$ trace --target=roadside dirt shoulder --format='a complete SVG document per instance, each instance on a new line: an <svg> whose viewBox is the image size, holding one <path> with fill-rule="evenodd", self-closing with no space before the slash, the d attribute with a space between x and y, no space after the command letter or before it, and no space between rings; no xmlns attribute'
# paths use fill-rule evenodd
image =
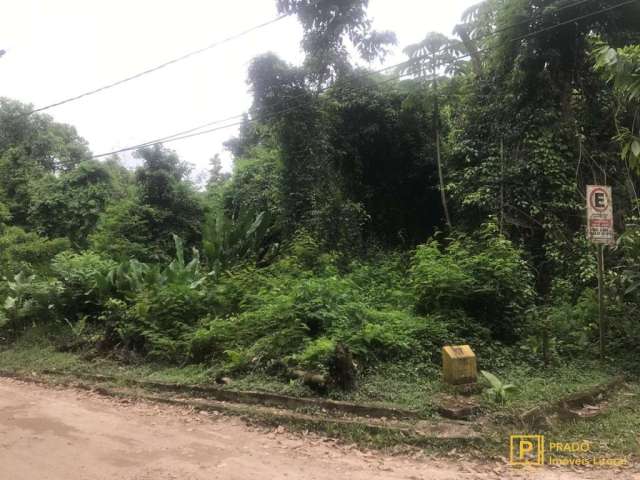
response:
<svg viewBox="0 0 640 480"><path fill-rule="evenodd" d="M591 478L640 478L638 474L601 471L571 471L543 468L532 470L514 470L507 465L427 457L421 451L409 456L391 456L372 451L365 451L314 435L289 434L282 428L270 430L248 426L240 419L184 408L107 398L82 390L51 388L10 379L0 379L0 480L65 479L185 480L236 479L315 479L321 480L363 479L514 479L569 480Z"/></svg>

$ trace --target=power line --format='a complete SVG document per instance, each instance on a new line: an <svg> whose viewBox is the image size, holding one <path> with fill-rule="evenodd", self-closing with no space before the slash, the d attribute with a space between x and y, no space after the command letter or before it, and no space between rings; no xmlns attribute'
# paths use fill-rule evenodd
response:
<svg viewBox="0 0 640 480"><path fill-rule="evenodd" d="M252 27L239 33L235 34L196 50L192 51L163 63L117 81L107 84L103 86L65 99L48 105L31 110L25 115L29 115L46 110L87 97L112 88L154 72L166 67L202 53L239 38L252 32L277 22L285 18L287 15L282 15L271 20Z"/></svg>
<svg viewBox="0 0 640 480"><path fill-rule="evenodd" d="M626 1L597 11L592 12L576 17L571 18L565 21L513 38L504 41L506 43L515 42L534 37L568 24L572 23L622 7L640 0L628 0ZM533 21L535 17L522 22L502 28L473 40L476 42L496 35L497 34L515 27L515 26ZM410 59L404 63L409 64L414 63L424 58L427 58L448 48L448 44L431 53ZM579 5L594 0L581 0L576 3L559 8L552 12L553 14L565 9L575 7ZM471 52L451 59L454 61L472 57ZM477 53L484 53L492 49L488 47L486 47L477 51ZM541 14L538 19L545 15ZM399 63L397 66L403 65Z"/></svg>
<svg viewBox="0 0 640 480"><path fill-rule="evenodd" d="M594 12L588 13L580 16L571 18L562 22L513 38L506 40L505 43L517 42L518 41L534 37L568 24L572 23L619 8L638 1L640 0L629 0ZM471 57L470 53L457 57L453 60L458 60ZM562 8L569 8L585 2L586 1L593 1L591 0L582 0L570 6L564 7ZM481 49L476 53L483 53L492 50L488 47ZM504 29L498 30L487 36L492 36L509 28L510 27L505 27ZM560 11L560 8L553 13Z"/></svg>
<svg viewBox="0 0 640 480"><path fill-rule="evenodd" d="M257 29L275 22L285 17L286 14L275 19L238 34L235 36L216 43L204 48L190 53L141 73L87 93L44 107L33 110L24 115L27 115L59 105L70 102L88 95L107 89L156 70L201 52L237 37ZM163 137L154 142L146 142L152 144L176 136L189 133L236 118L241 118L244 114L240 114L229 118L210 122L177 133L168 137ZM474 39L476 41L492 36L525 23L529 23L532 19L526 19L528 20L511 25ZM575 3L563 6L555 10L554 13L570 8L574 7L593 0L580 0ZM381 73L387 70L398 67L404 63L410 63L420 59L420 57L398 64L389 66L374 72ZM543 12L539 17L545 16Z"/></svg>
<svg viewBox="0 0 640 480"><path fill-rule="evenodd" d="M546 28L512 39L512 41L517 41L531 37L554 29L565 25L585 19L592 16L607 12L638 1L639 0L627 0L627 1L602 9L598 11L589 13L573 18L567 20Z"/></svg>
<svg viewBox="0 0 640 480"><path fill-rule="evenodd" d="M538 15L514 24L509 25L472 39L473 42L477 42L498 35L498 34L529 23L536 20L539 20L548 15L555 14L561 11L579 6L583 4L595 1L596 0L579 0L574 3L568 4L558 8L550 12L543 12ZM449 45L443 45L442 47L433 52L413 58L411 58L403 62L383 68L372 73L381 73L384 71L400 67L401 65L414 63L424 58L428 58L434 54L440 53L449 47ZM465 55L458 57L454 60L470 57L472 54L465 54ZM480 53L485 50L481 50L477 52Z"/></svg>
<svg viewBox="0 0 640 480"><path fill-rule="evenodd" d="M216 120L185 130L166 136L135 145L92 156L93 159L117 154L161 143L167 143L217 131L241 125L244 121L239 121L219 127L196 132L205 127L215 125L236 119L244 117L246 113L241 113L227 118ZM370 76L399 66L408 62L404 61L397 64L389 66L373 72L367 72L365 76ZM294 105L268 115L270 117L286 113L299 107ZM378 83L381 84L389 82L406 75L392 76ZM293 96L290 100L301 98L308 93ZM257 119L252 119L248 121L253 124ZM329 87L324 87L320 92L326 91Z"/></svg>
<svg viewBox="0 0 640 480"><path fill-rule="evenodd" d="M211 49L276 22L286 17L288 15L282 15L267 22L255 26L242 32L176 58L136 74L98 88L40 108L34 109L24 114L26 116L74 101L103 91L156 71L160 69ZM476 41L492 36L523 24L529 23L531 19L526 20L506 27L474 39ZM575 3L563 6L551 12L556 13L565 9L575 7L579 5L594 0L580 0ZM193 128L181 133L188 133L213 124L221 123L221 121L213 121ZM380 73L397 66L391 66L380 70L376 73ZM237 115L237 119L243 115ZM545 16L544 12L540 17Z"/></svg>
<svg viewBox="0 0 640 480"><path fill-rule="evenodd" d="M162 138L132 146L93 156L92 158L99 158L137 149L160 143L167 143L181 140L241 125L243 121L237 122L206 130L198 132L193 132L204 126L197 127ZM573 22L585 19L589 17L610 11L638 1L640 0L627 0L627 1L593 12L591 12L527 34L507 40L507 42L514 42L539 35ZM390 69L397 68L403 65L413 63L421 57L417 57L394 65L388 66L373 72L367 72L366 76L378 74ZM295 105L270 114L269 117L282 114L299 108ZM215 121L204 125L211 125L219 123L244 116L240 114L229 118ZM389 82L408 75L403 74L384 79L380 84ZM455 58L458 60L470 57L470 53ZM483 37L484 38L500 33L496 31ZM489 50L489 47L478 51L478 53L483 53ZM586 2L582 0L572 6ZM248 122L253 123L258 119L252 119ZM320 92L327 90L329 87L324 87ZM305 94L293 97L293 99L301 97Z"/></svg>
<svg viewBox="0 0 640 480"><path fill-rule="evenodd" d="M184 139L206 134L240 125L244 122L241 121L237 122L210 129L194 133L178 136L175 135L158 141L145 142L134 146L127 147L112 151L92 156L93 160L94 159L113 155L154 145L161 143L167 143Z"/></svg>
<svg viewBox="0 0 640 480"><path fill-rule="evenodd" d="M538 15L510 25L501 28L480 37L473 39L475 41L483 39L487 37L493 36L506 31L510 30L519 26L525 25L531 23L532 21L541 19L546 16L550 16L559 12L579 6L582 4L587 3L594 1L595 0L580 0L573 3L569 3L560 7L548 12L542 12Z"/></svg>
<svg viewBox="0 0 640 480"><path fill-rule="evenodd" d="M475 43L488 38L496 36L499 34L517 27L531 23L542 19L546 16L553 15L565 10L577 7L583 4L591 2L596 0L579 0L574 3L570 3L560 7L550 12L541 12L540 14L530 17L525 20L503 27L471 39ZM409 59L406 63L414 63L419 60L441 52L449 47L449 45L444 45L435 51L428 54ZM471 53L456 58L457 60L471 56ZM485 50L481 50L477 52L480 53Z"/></svg>
<svg viewBox="0 0 640 480"><path fill-rule="evenodd" d="M204 47L163 63L159 65L120 80L69 98L41 107L32 110L24 114L26 116L78 100L114 87L135 79L196 55L238 38L242 36L281 20L288 15L282 15L267 22L257 25L239 33ZM476 41L486 38L516 27L523 24L529 23L534 19L528 19L516 24L511 25L474 39ZM565 5L551 12L552 15L566 9L575 7L593 0L580 0L572 4ZM189 130L194 131L216 123L220 123L220 121L214 121ZM376 72L379 73L388 69L395 68L395 66L391 66ZM538 18L545 16L547 14L543 12ZM414 61L420 59L418 58L411 60Z"/></svg>
<svg viewBox="0 0 640 480"><path fill-rule="evenodd" d="M162 142L177 136L180 136L194 132L203 128L223 123L244 117L245 113L242 113L225 118L212 121L178 132L168 136L161 137L158 139L146 142L144 144L154 144Z"/></svg>
<svg viewBox="0 0 640 480"><path fill-rule="evenodd" d="M244 113L220 120L216 120L202 124L166 137L162 137L154 141L147 142L144 144L152 144L167 140L171 138L196 131L206 127L216 125L230 120L243 118ZM473 39L474 43L480 41L516 27L522 25L526 24L543 17L549 13L542 12L541 14L515 24L512 24L480 36ZM377 74L408 64L413 63L432 54L421 56L379 69L373 72L367 72L366 75ZM551 13L556 14L561 11L579 6L579 5L590 2L595 0L578 0L577 2L565 5L556 9ZM437 53L448 47L446 45L434 52ZM468 54L455 59L461 59L471 56ZM297 95L294 99L299 97Z"/></svg>
<svg viewBox="0 0 640 480"><path fill-rule="evenodd" d="M164 137L127 147L99 154L92 156L94 159L117 154L161 143L168 143L214 132L241 125L245 122L240 121L201 131L195 131L204 127L221 123L235 119L245 117L245 112L231 117L214 121ZM299 108L296 104L278 111L274 112L266 116L269 118L286 113ZM377 83L380 85L408 75L402 74L387 78ZM407 62L403 62L374 72L366 72L369 76L398 66ZM290 100L294 100L306 95L307 93L295 96ZM255 123L258 119L249 119L248 123ZM320 92L326 91L329 87L324 87Z"/></svg>

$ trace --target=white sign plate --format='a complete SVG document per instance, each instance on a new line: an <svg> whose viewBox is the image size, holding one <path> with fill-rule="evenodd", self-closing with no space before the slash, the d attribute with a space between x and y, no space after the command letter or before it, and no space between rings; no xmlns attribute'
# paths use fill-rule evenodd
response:
<svg viewBox="0 0 640 480"><path fill-rule="evenodd" d="M614 234L612 201L611 190L611 186L587 185L587 237L592 243L613 245L615 242Z"/></svg>

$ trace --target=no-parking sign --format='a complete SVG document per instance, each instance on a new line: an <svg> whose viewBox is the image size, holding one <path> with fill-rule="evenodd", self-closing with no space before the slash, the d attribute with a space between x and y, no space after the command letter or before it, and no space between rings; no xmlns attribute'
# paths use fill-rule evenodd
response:
<svg viewBox="0 0 640 480"><path fill-rule="evenodd" d="M587 187L587 238L594 243L611 245L615 243L614 234L611 186L589 185Z"/></svg>

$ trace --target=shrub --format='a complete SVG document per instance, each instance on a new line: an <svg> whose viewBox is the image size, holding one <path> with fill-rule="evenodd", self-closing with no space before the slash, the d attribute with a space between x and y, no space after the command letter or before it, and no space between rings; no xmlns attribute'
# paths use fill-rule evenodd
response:
<svg viewBox="0 0 640 480"><path fill-rule="evenodd" d="M404 310L412 310L416 299L411 288L410 278L408 274L409 256L401 253L389 252L376 254L369 261L353 261L350 266L350 270L345 276L359 288L363 300L370 308L386 308Z"/></svg>
<svg viewBox="0 0 640 480"><path fill-rule="evenodd" d="M0 234L3 234L5 228L7 223L11 220L11 214L8 207L3 203L0 200Z"/></svg>
<svg viewBox="0 0 640 480"><path fill-rule="evenodd" d="M551 334L555 341L555 346L560 353L567 354L576 354L583 353L595 338L597 334L598 306L596 292L591 289L587 289L580 296L577 302L573 305L565 303L551 307L548 316Z"/></svg>
<svg viewBox="0 0 640 480"><path fill-rule="evenodd" d="M471 290L474 284L474 280L466 269L460 263L461 245L457 244L443 253L435 239L425 244L417 247L411 271L412 282L416 298L416 306L418 311L426 313L442 308L451 308L458 304Z"/></svg>
<svg viewBox="0 0 640 480"><path fill-rule="evenodd" d="M363 310L363 324L352 333L346 341L349 346L356 356L369 362L380 361L389 361L413 357L428 361L434 360L441 348L452 336L445 321L436 316L417 316L408 312L394 311Z"/></svg>
<svg viewBox="0 0 640 480"><path fill-rule="evenodd" d="M211 277L200 270L199 255L194 251L193 258L189 263L185 263L182 243L178 237L174 237L176 257L168 266L148 265L133 261L111 270L109 280L121 297L120 302L110 301L109 305L116 308L105 320L116 323L113 329L118 333L123 344L134 348L148 355L151 359L167 361L184 361L189 358L191 347L191 337L199 319L208 313L212 306L211 299L206 290L206 281Z"/></svg>
<svg viewBox="0 0 640 480"><path fill-rule="evenodd" d="M266 269L249 267L223 275L215 288L217 295L235 294L234 309L224 317L211 315L202 320L190 339L191 357L197 361L226 359L228 368L240 369L265 367L283 360L292 366L325 371L330 367L338 342L345 344L364 368L376 362L417 356L428 362L437 357L443 343L453 337L449 324L437 315L419 316L410 311L407 292L388 291L387 287L397 279L405 278L401 258L356 264L352 272L340 276L334 264L334 255L308 255L315 250L315 243L306 235L289 248L290 254Z"/></svg>
<svg viewBox="0 0 640 480"><path fill-rule="evenodd" d="M325 371L327 370L335 355L336 343L334 339L323 336L308 342L302 351L292 357L292 360L304 368L313 371Z"/></svg>
<svg viewBox="0 0 640 480"><path fill-rule="evenodd" d="M89 237L90 245L93 250L106 254L120 261L126 261L132 258L139 260L147 260L163 254L155 249L149 219L152 215L152 209L146 205L142 205L133 199L122 199L108 206L100 218L94 231Z"/></svg>
<svg viewBox="0 0 640 480"><path fill-rule="evenodd" d="M519 322L523 319L527 309L531 306L534 298L533 277L519 249L488 226L478 238L458 235L442 248L433 240L417 248L410 271L412 284L416 297L416 308L419 312L426 313L462 309L471 317L490 327L499 338L513 339Z"/></svg>
<svg viewBox="0 0 640 480"><path fill-rule="evenodd" d="M593 290L587 288L573 304L568 298L560 296L555 304L542 306L532 309L529 316L528 331L531 333L521 347L526 354L527 350L534 355L534 359L538 361L543 360L547 363L559 358L563 358L567 355L578 356L589 353L590 348L596 341L598 331L597 327L598 307L596 295Z"/></svg>
<svg viewBox="0 0 640 480"><path fill-rule="evenodd" d="M64 287L60 300L66 318L79 317L86 314L95 315L99 313L102 304L108 297L111 290L111 286L108 281L108 274L117 265L114 261L106 259L95 253L89 251L81 253L64 252L57 255L53 260L51 267L54 277L58 279Z"/></svg>
<svg viewBox="0 0 640 480"><path fill-rule="evenodd" d="M34 275L20 273L15 275L12 281L7 282L9 293L0 309L3 318L4 328L14 334L25 327L50 318L55 310L59 297L63 289L62 284L56 280L50 279L41 279Z"/></svg>
<svg viewBox="0 0 640 480"><path fill-rule="evenodd" d="M9 277L22 271L29 272L46 271L52 258L59 253L69 249L70 245L68 239L48 239L40 236L33 232L28 232L18 227L7 227L0 236L0 271L3 276Z"/></svg>

